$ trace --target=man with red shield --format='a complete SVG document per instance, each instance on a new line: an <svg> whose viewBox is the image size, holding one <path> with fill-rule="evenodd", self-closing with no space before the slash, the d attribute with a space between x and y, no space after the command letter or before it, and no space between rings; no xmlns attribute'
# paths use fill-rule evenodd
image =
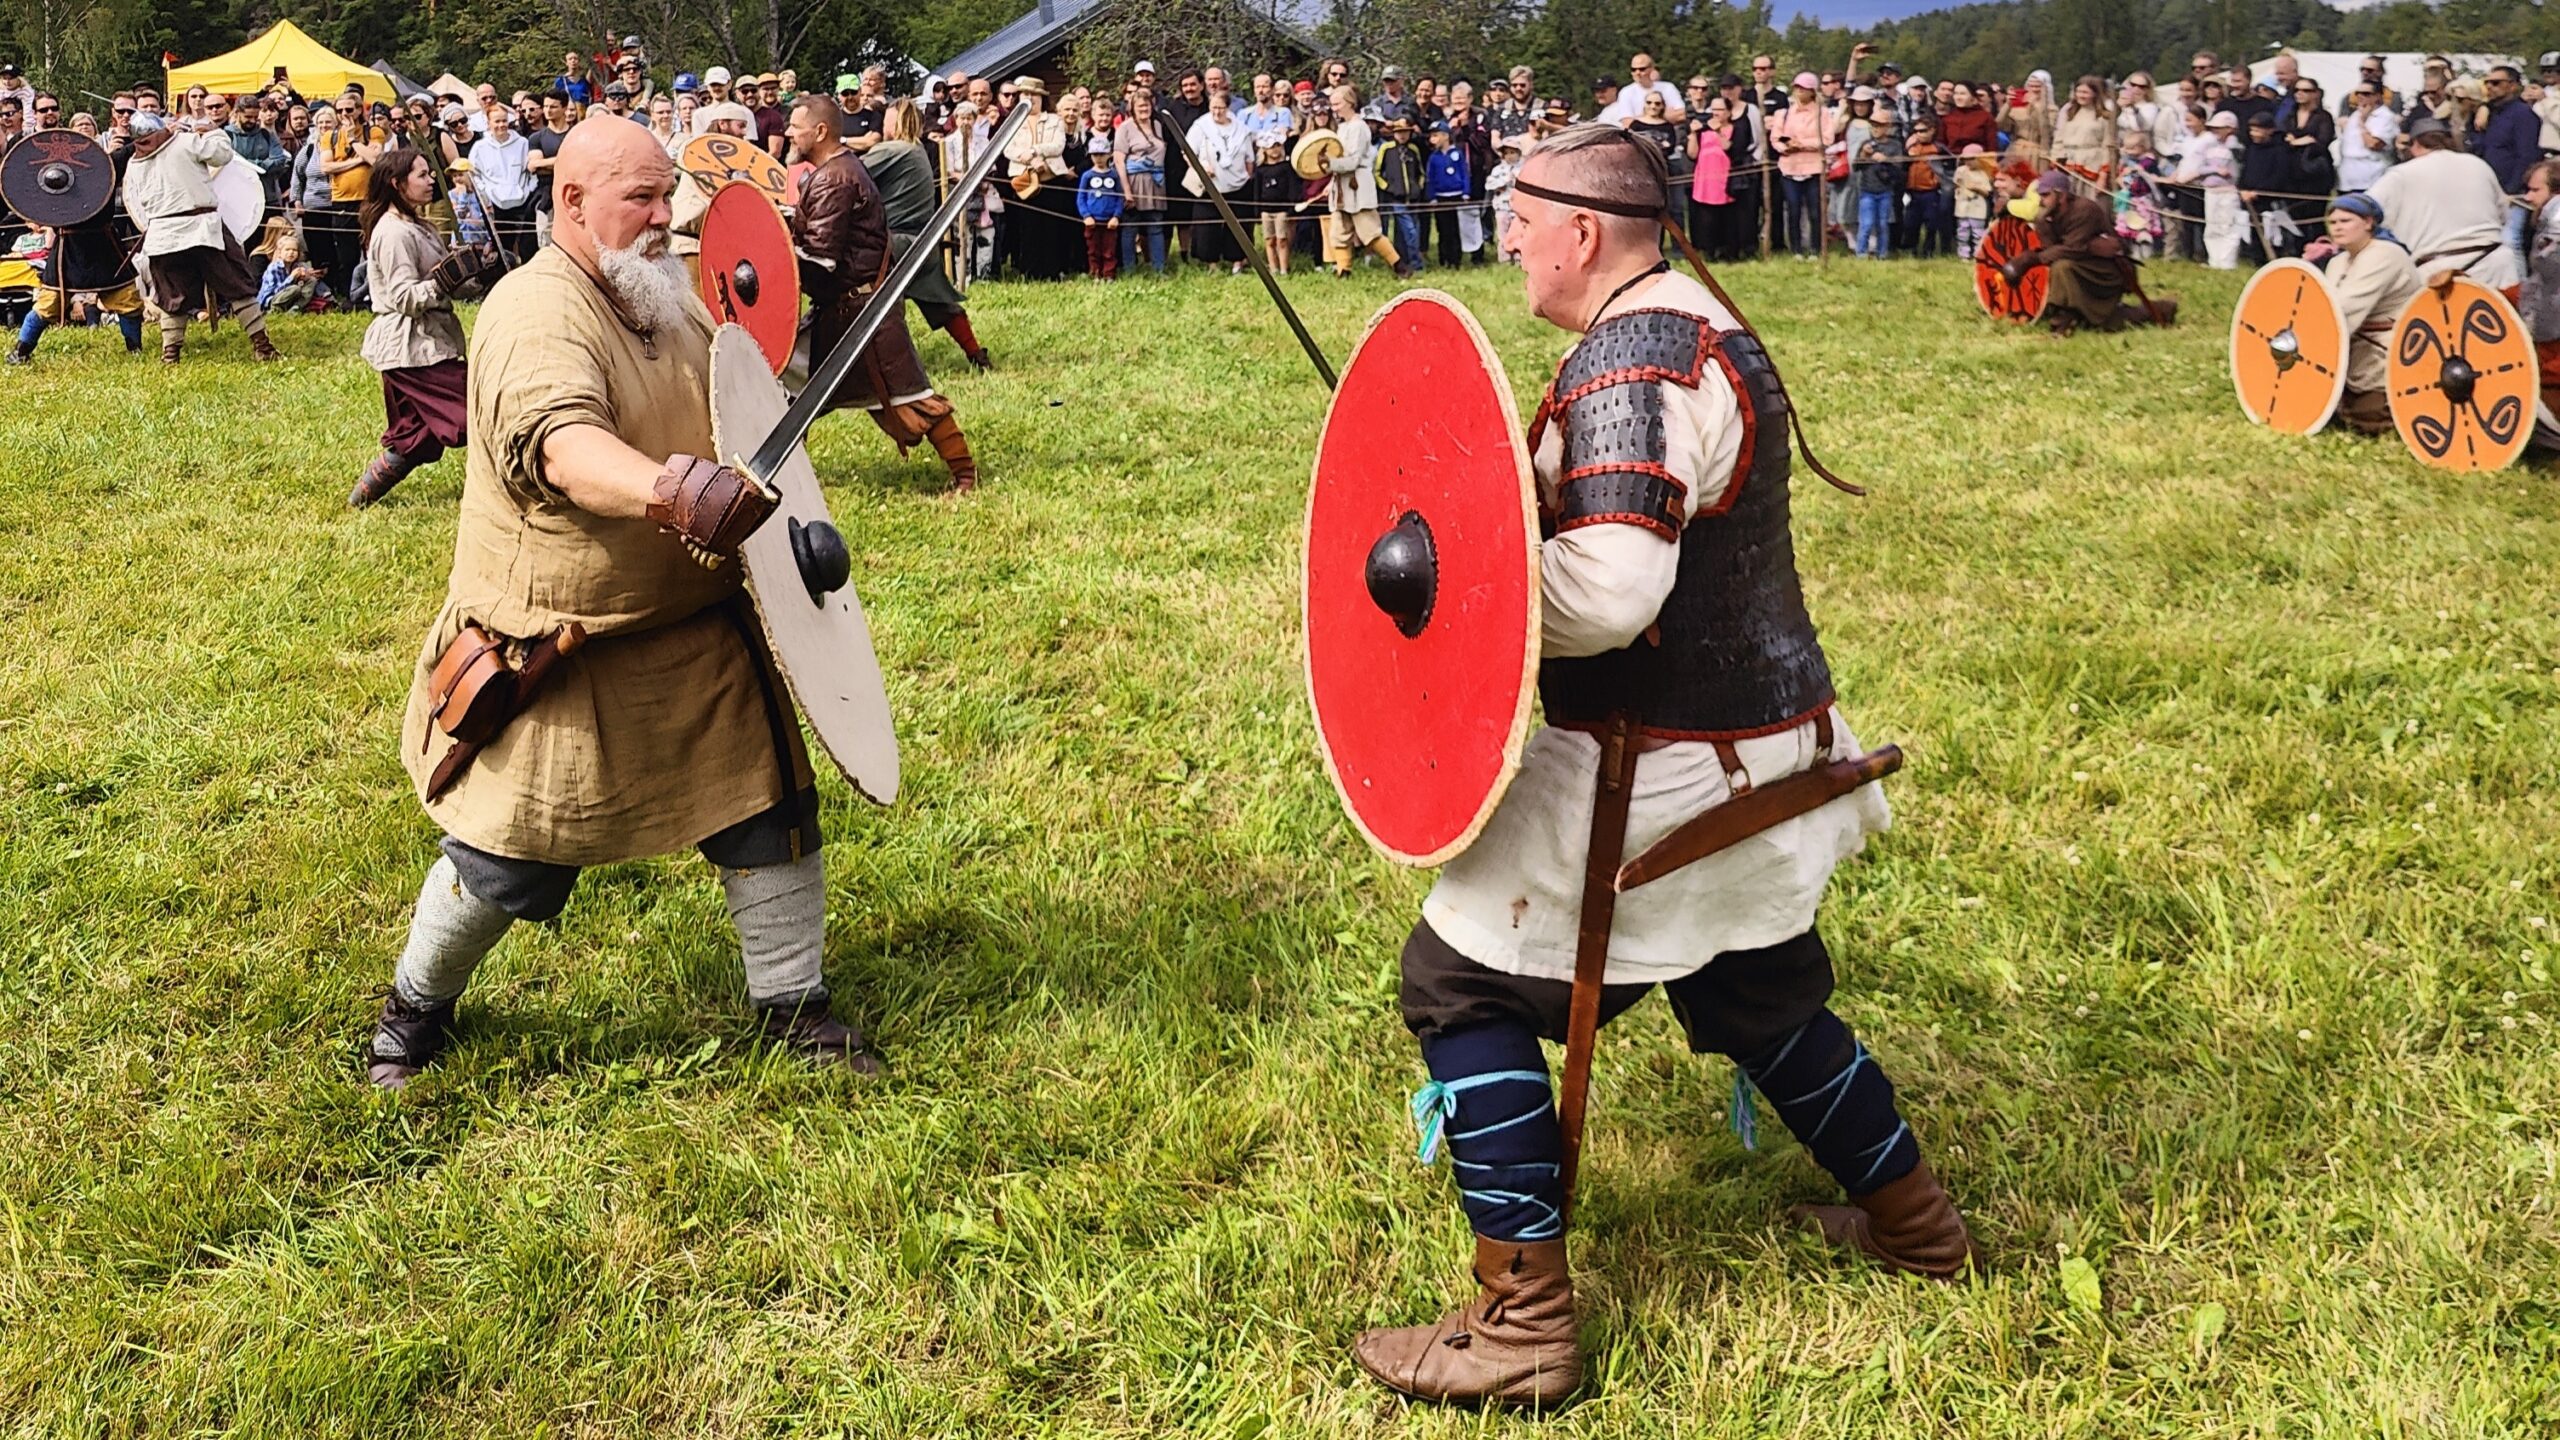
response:
<svg viewBox="0 0 2560 1440"><path fill-rule="evenodd" d="M1755 1089L1847 1193L1849 1203L1797 1207L1826 1240L1912 1274L1955 1279L1974 1257L1964 1222L1927 1165L1880 1066L1827 1005L1835 980L1814 916L1833 868L1889 823L1881 793L1868 785L1793 805L1771 802L1796 778L1856 756L1796 574L1789 528L1790 407L1765 351L1720 298L1658 258L1668 175L1659 153L1615 128L1583 124L1544 141L1521 168L1505 250L1520 260L1533 313L1582 337L1557 368L1528 438L1546 540L1537 559L1543 635L1538 685L1547 718L1480 834L1446 865L1402 951L1400 1003L1431 1077L1412 1101L1425 1159L1445 1148L1475 1240L1476 1297L1432 1324L1363 1333L1355 1354L1365 1371L1406 1396L1445 1402L1551 1406L1579 1386L1581 1365L1564 1240L1589 1030L1662 985L1696 1052L1729 1055L1738 1066L1735 1120L1747 1137ZM1626 855L1699 829L1727 828L1695 861L1646 884L1618 871L1615 913L1591 900ZM1540 1039L1566 1040L1578 990L1586 1012L1559 1113ZM1419 536L1372 556L1372 592L1394 595L1394 556L1451 542ZM1584 953L1594 984L1575 984Z"/></svg>

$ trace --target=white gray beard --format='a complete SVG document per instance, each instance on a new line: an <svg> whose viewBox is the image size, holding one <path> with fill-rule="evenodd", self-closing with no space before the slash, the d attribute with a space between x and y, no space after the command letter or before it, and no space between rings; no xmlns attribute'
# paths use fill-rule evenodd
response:
<svg viewBox="0 0 2560 1440"><path fill-rule="evenodd" d="M673 328L685 318L685 300L692 289L691 278L680 260L671 251L671 231L662 228L645 232L628 247L616 248L598 244L598 264L601 277L636 325L649 332Z"/></svg>

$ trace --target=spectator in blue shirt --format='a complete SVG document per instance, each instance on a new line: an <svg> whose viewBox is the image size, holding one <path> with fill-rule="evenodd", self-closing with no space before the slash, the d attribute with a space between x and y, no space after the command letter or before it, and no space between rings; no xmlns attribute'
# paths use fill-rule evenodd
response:
<svg viewBox="0 0 2560 1440"><path fill-rule="evenodd" d="M1440 263L1453 267L1463 264L1467 256L1462 252L1458 208L1470 199L1471 178L1468 153L1456 147L1450 127L1444 121L1434 121L1429 128L1430 151L1425 160L1426 195L1432 206Z"/></svg>
<svg viewBox="0 0 2560 1440"><path fill-rule="evenodd" d="M581 106L591 105L595 99L594 86L585 73L585 58L574 49L564 54L564 73L554 81L554 87L562 92L567 99Z"/></svg>
<svg viewBox="0 0 2560 1440"><path fill-rule="evenodd" d="M2527 173L2541 158L2541 121L2521 95L2521 74L2514 66L2493 66L2486 79L2487 108L2476 149L2480 158L2489 164L2503 190L2510 196L2523 195ZM2508 207L2506 244L2521 253L2528 212L2520 206Z"/></svg>
<svg viewBox="0 0 2560 1440"><path fill-rule="evenodd" d="M1120 176L1111 162L1113 141L1110 132L1097 130L1087 146L1093 162L1080 179L1076 203L1084 235L1089 276L1110 281L1118 276L1121 219L1125 203Z"/></svg>

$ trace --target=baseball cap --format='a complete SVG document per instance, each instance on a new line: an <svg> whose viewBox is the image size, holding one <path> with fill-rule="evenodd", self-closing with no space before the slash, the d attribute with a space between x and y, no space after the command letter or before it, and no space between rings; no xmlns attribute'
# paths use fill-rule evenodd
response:
<svg viewBox="0 0 2560 1440"><path fill-rule="evenodd" d="M1296 82L1293 88L1293 93L1303 95L1311 95L1315 92L1316 88L1312 81L1302 79Z"/></svg>
<svg viewBox="0 0 2560 1440"><path fill-rule="evenodd" d="M2538 67L2541 71L2548 72L2560 69L2560 51L2541 52L2538 61Z"/></svg>
<svg viewBox="0 0 2560 1440"><path fill-rule="evenodd" d="M677 75L673 83L673 90L678 93L692 93L700 88L699 78L689 71Z"/></svg>
<svg viewBox="0 0 2560 1440"><path fill-rule="evenodd" d="M2228 110L2222 110L2214 113L2207 122L2208 130L2229 129L2237 129L2239 124L2238 118L2235 113ZM2417 126L2413 124L2411 133L2416 133Z"/></svg>
<svg viewBox="0 0 2560 1440"><path fill-rule="evenodd" d="M1391 64L1384 67L1381 72L1381 80L1391 79L1398 80L1405 78L1405 72L1400 65Z"/></svg>
<svg viewBox="0 0 2560 1440"><path fill-rule="evenodd" d="M1156 72L1156 67L1151 60L1142 59L1136 63L1133 69L1133 73L1143 73L1152 74Z"/></svg>
<svg viewBox="0 0 2560 1440"><path fill-rule="evenodd" d="M17 77L22 73L19 66L13 62L0 62L0 77L8 77L13 78Z"/></svg>
<svg viewBox="0 0 2560 1440"><path fill-rule="evenodd" d="M1851 90L1849 99L1854 102L1874 101L1878 93L1874 87L1862 84L1855 87Z"/></svg>
<svg viewBox="0 0 2560 1440"><path fill-rule="evenodd" d="M1896 62L1888 61L1880 61L1876 67L1876 71L1880 75L1885 72L1889 71L1898 75L1902 73L1902 68Z"/></svg>
<svg viewBox="0 0 2560 1440"><path fill-rule="evenodd" d="M767 85L779 85L779 79L778 74L774 72L763 72L754 77L755 83L760 86Z"/></svg>
<svg viewBox="0 0 2560 1440"><path fill-rule="evenodd" d="M704 73L702 78L704 85L727 85L733 82L732 72L724 66L712 66Z"/></svg>
<svg viewBox="0 0 2560 1440"><path fill-rule="evenodd" d="M606 85L604 93L609 98L630 98L632 92L630 87L621 81L615 81Z"/></svg>
<svg viewBox="0 0 2560 1440"><path fill-rule="evenodd" d="M1554 98L1546 102L1543 113L1543 118L1553 121L1563 121L1570 119L1570 108L1561 98Z"/></svg>
<svg viewBox="0 0 2560 1440"><path fill-rule="evenodd" d="M1619 83L1614 76L1604 75L1595 77L1590 88L1595 94L1607 90L1618 88Z"/></svg>
<svg viewBox="0 0 2560 1440"><path fill-rule="evenodd" d="M2424 135L2452 133L2450 124L2442 118L2431 115L2423 115L2409 122L2406 132L2412 138ZM2215 124L2230 120L2229 112L2216 116Z"/></svg>
<svg viewBox="0 0 2560 1440"><path fill-rule="evenodd" d="M859 92L861 80L857 74L845 73L836 76L835 87L837 93Z"/></svg>
<svg viewBox="0 0 2560 1440"><path fill-rule="evenodd" d="M446 168L449 174L470 173L473 167L467 157L459 157L447 163Z"/></svg>
<svg viewBox="0 0 2560 1440"><path fill-rule="evenodd" d="M1819 77L1813 72L1808 70L1799 72L1792 78L1791 88L1817 89L1819 85Z"/></svg>

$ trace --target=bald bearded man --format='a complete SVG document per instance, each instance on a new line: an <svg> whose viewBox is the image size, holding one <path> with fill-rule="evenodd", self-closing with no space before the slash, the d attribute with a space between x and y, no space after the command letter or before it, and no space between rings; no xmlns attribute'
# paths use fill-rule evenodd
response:
<svg viewBox="0 0 2560 1440"><path fill-rule="evenodd" d="M1626 800L1625 855L1635 855L1703 812L1821 763L1857 754L1801 593L1790 539L1788 405L1765 351L1709 291L1659 258L1669 179L1660 151L1618 127L1585 123L1545 139L1521 166L1504 250L1521 263L1531 311L1579 339L1558 366L1529 434L1544 526L1541 695L1546 721L1479 839L1441 872L1403 949L1399 1003L1431 1077L1412 1100L1427 1160L1444 1147L1474 1239L1475 1298L1434 1323L1363 1333L1354 1357L1374 1378L1409 1397L1466 1404L1555 1405L1576 1389L1582 1372L1566 1253L1564 1146L1540 1040L1563 1040L1571 1006L1585 864L1602 774ZM1962 1274L1973 1256L1965 1224L1932 1174L1879 1066L1829 1007L1833 966L1813 920L1833 868L1889 823L1881 793L1867 785L1619 897L1598 1005L1603 1023L1661 985L1694 1052L1728 1055L1738 1066L1737 1117L1748 1117L1756 1089L1850 1200L1792 1211L1831 1242L1906 1272L1944 1280Z"/></svg>
<svg viewBox="0 0 2560 1440"><path fill-rule="evenodd" d="M822 971L824 899L816 793L796 721L744 596L736 548L774 508L742 475L701 457L715 453L708 403L710 320L669 244L674 165L648 129L608 116L581 122L562 143L556 174L554 242L496 284L482 308L469 350L469 458L448 595L414 667L400 750L421 799L446 838L425 883L370 1049L372 1083L400 1089L446 1048L458 1000L480 962L516 920L547 921L562 912L582 868L694 846L715 866L742 943L746 990L768 1039L810 1059L875 1070L860 1033L832 1018ZM502 653L520 674L485 684L488 652Z"/></svg>

